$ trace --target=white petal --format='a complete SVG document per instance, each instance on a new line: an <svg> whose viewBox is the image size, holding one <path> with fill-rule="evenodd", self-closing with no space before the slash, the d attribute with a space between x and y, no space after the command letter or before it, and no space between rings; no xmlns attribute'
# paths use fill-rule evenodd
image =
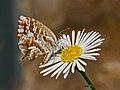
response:
<svg viewBox="0 0 120 90"><path fill-rule="evenodd" d="M63 74L66 73L67 70L68 72L68 68L69 70L72 64L72 62L70 63L69 64L65 69L63 72Z"/></svg>
<svg viewBox="0 0 120 90"><path fill-rule="evenodd" d="M70 69L68 69L68 71L64 74L64 78L65 80L68 75L70 71Z"/></svg>
<svg viewBox="0 0 120 90"><path fill-rule="evenodd" d="M73 74L75 72L76 60L75 60L72 65L72 69L71 67L72 70L71 70Z"/></svg>
<svg viewBox="0 0 120 90"><path fill-rule="evenodd" d="M89 54L85 54L83 55L93 56L97 56L101 54L97 53L91 53Z"/></svg>
<svg viewBox="0 0 120 90"><path fill-rule="evenodd" d="M83 34L85 30L84 28L80 35L78 39L78 45L81 40Z"/></svg>
<svg viewBox="0 0 120 90"><path fill-rule="evenodd" d="M80 31L78 31L75 44L78 45L78 40L80 35Z"/></svg>
<svg viewBox="0 0 120 90"><path fill-rule="evenodd" d="M102 35L99 35L97 36L90 41L90 42L86 44L86 46L93 42L94 40L94 43L96 39L99 40L98 38Z"/></svg>
<svg viewBox="0 0 120 90"><path fill-rule="evenodd" d="M84 33L83 36L82 35L80 42L79 40L79 45L81 45L81 44L84 39L86 35L86 33Z"/></svg>
<svg viewBox="0 0 120 90"><path fill-rule="evenodd" d="M87 50L83 50L83 53L89 53L99 51L102 49L98 48L97 49Z"/></svg>
<svg viewBox="0 0 120 90"><path fill-rule="evenodd" d="M97 40L86 46L83 46L85 50L86 50L91 47L97 44L102 42L101 39L97 39Z"/></svg>
<svg viewBox="0 0 120 90"><path fill-rule="evenodd" d="M44 73L54 68L58 68L59 66L63 64L63 62L58 62L60 63L54 64L54 65L47 68L41 71L40 73Z"/></svg>
<svg viewBox="0 0 120 90"><path fill-rule="evenodd" d="M88 46L90 44L102 35L96 35L94 38L90 39L91 40L87 43L83 45L85 46Z"/></svg>
<svg viewBox="0 0 120 90"><path fill-rule="evenodd" d="M82 54L81 57L81 58L86 59L93 60L97 60L94 56L90 56Z"/></svg>
<svg viewBox="0 0 120 90"><path fill-rule="evenodd" d="M91 45L86 46L86 49L91 47L99 43L103 43L101 42L105 39L99 39L101 38L98 39L90 44Z"/></svg>
<svg viewBox="0 0 120 90"><path fill-rule="evenodd" d="M58 66L56 67L51 69L43 74L43 76L45 76L52 72L60 66Z"/></svg>
<svg viewBox="0 0 120 90"><path fill-rule="evenodd" d="M71 36L67 35L67 39L69 43L70 47L71 46L71 42L70 37Z"/></svg>
<svg viewBox="0 0 120 90"><path fill-rule="evenodd" d="M77 61L76 60L77 64L77 68L81 71L84 71L85 73L85 70L81 64Z"/></svg>
<svg viewBox="0 0 120 90"><path fill-rule="evenodd" d="M80 59L77 59L81 62L80 63L86 66L87 64L87 63Z"/></svg>
<svg viewBox="0 0 120 90"><path fill-rule="evenodd" d="M57 67L50 70L43 74L43 76L45 76L52 72L56 69L58 68L59 70L58 66L59 67L58 65Z"/></svg>
<svg viewBox="0 0 120 90"><path fill-rule="evenodd" d="M51 65L60 61L60 59L50 59L47 63L39 66L39 68L45 67Z"/></svg>
<svg viewBox="0 0 120 90"><path fill-rule="evenodd" d="M54 76L61 71L67 66L67 63L65 63L57 69L51 76L52 78Z"/></svg>
<svg viewBox="0 0 120 90"><path fill-rule="evenodd" d="M56 77L57 80L58 77L64 69L69 63L66 63L63 68L59 71Z"/></svg>
<svg viewBox="0 0 120 90"><path fill-rule="evenodd" d="M80 44L81 46L84 42L85 44L85 42L89 37L93 31L92 31L88 33L87 34L81 42Z"/></svg>
<svg viewBox="0 0 120 90"><path fill-rule="evenodd" d="M90 35L92 36L88 36L90 37L81 45L86 46L87 46L88 43L92 41L91 40L99 34L99 33L94 32Z"/></svg>
<svg viewBox="0 0 120 90"><path fill-rule="evenodd" d="M103 42L99 42L101 43L98 43L92 46L86 47L85 50L89 50L93 48L95 48L101 45Z"/></svg>
<svg viewBox="0 0 120 90"><path fill-rule="evenodd" d="M72 34L72 45L74 45L75 37L75 31L73 29Z"/></svg>

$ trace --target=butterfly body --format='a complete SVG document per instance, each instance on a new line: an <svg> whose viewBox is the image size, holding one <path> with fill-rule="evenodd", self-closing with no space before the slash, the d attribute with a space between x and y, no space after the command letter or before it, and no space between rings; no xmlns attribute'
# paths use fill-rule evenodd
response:
<svg viewBox="0 0 120 90"><path fill-rule="evenodd" d="M56 46L57 40L57 39L53 32L47 27L37 20L36 20L33 18L21 16L20 17L18 21L18 34L19 42L18 44L20 49L23 54L23 58L26 57L30 60L37 58L37 57L41 56L43 57L42 62L44 63L48 61L49 57L59 49L57 45ZM54 49L56 50L53 50Z"/></svg>

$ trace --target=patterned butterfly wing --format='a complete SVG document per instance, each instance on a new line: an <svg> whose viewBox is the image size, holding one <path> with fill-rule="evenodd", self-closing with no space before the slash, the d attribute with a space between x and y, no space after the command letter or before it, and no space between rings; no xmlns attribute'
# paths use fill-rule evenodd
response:
<svg viewBox="0 0 120 90"><path fill-rule="evenodd" d="M42 63L45 63L50 57L54 52L53 49L53 47L55 51L57 49L56 42L57 44L57 39L53 32L47 27L37 20L33 19L35 18L20 16L19 20L18 21L18 33L19 43L18 41L19 48L23 54L22 60L25 57L27 57L29 60L37 58L37 57L42 55L43 59L42 58Z"/></svg>

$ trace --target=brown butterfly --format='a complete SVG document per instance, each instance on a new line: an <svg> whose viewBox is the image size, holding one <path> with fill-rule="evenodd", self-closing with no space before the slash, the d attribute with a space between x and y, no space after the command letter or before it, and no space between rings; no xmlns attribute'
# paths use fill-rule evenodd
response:
<svg viewBox="0 0 120 90"><path fill-rule="evenodd" d="M20 16L19 20L18 21L18 35L17 35L19 40L18 45L19 45L19 49L20 49L23 55L22 59L24 59L26 57L30 60L37 58L40 56L44 57L42 59L42 63L43 63L47 62L49 58L50 58L52 54L59 50L59 47L55 44L57 43L57 39L54 33L47 27L37 20L34 20L36 19L30 17Z"/></svg>

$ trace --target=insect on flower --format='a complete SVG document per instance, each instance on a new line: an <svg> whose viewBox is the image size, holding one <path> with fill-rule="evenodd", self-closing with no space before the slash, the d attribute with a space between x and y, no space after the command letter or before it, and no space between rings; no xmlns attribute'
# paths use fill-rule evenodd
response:
<svg viewBox="0 0 120 90"><path fill-rule="evenodd" d="M33 19L35 18L20 16L19 20L18 21L18 35L17 35L19 40L18 45L19 45L19 49L20 49L23 55L24 56L20 59L24 59L26 57L30 60L32 60L39 57L40 56L42 56L42 64L48 61L48 60L51 56L54 53L58 50L59 50L58 46L56 45L57 41L57 39L54 33L47 27L37 20Z"/></svg>
<svg viewBox="0 0 120 90"><path fill-rule="evenodd" d="M75 30L72 30L71 34L70 35L68 34L62 34L60 38L59 40L58 38L58 40L60 44L59 44L61 48L61 52L60 53L56 53L56 56L54 57L51 57L49 61L45 64L38 67L40 68L47 67L41 71L40 74L44 74L42 75L45 76L52 73L51 77L52 77L56 76L56 80L60 75L62 72L64 76L64 79L66 79L69 74L70 70L73 73L75 73L76 68L80 71L85 72L85 68L82 66L86 66L87 65L86 60L95 60L93 61L97 60L96 57L96 56L101 55L97 52L101 50L100 48L97 48L103 43L104 39L105 38L101 38L101 34L98 33L100 32L96 32L92 31L87 33L88 32L84 32L85 30L84 28L82 31L78 31L76 34ZM53 61L53 59L54 60L54 64ZM55 61L54 59L55 58Z"/></svg>

